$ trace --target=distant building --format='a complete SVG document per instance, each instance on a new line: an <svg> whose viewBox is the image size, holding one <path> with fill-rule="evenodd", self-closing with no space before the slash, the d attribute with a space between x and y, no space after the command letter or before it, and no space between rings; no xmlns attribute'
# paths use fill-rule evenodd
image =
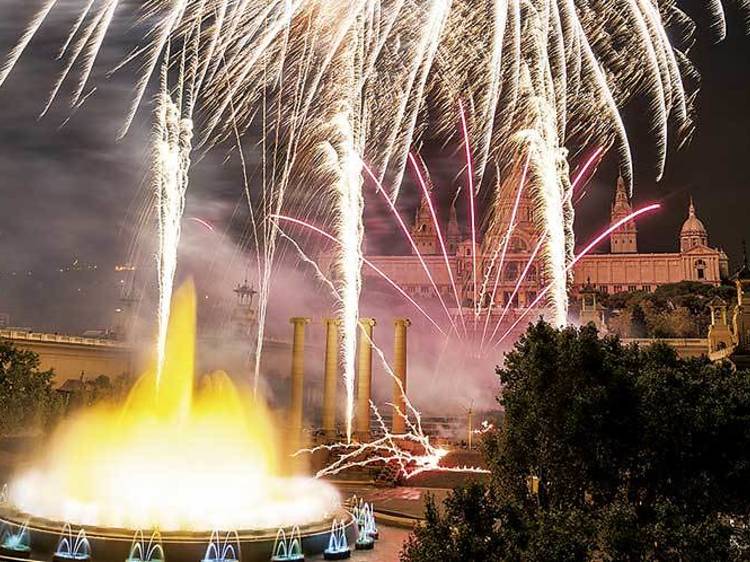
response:
<svg viewBox="0 0 750 562"><path fill-rule="evenodd" d="M688 209L688 216L681 229L679 237L679 251L670 253L638 253L637 228L634 221L629 221L612 234L610 242L610 254L591 254L582 259L574 270L574 285L579 287L589 281L594 288L606 293L641 290L650 292L660 285L685 281L695 281L717 285L728 276L728 257L722 250L710 247L707 229L697 215L694 204L691 198ZM630 214L632 210L623 182L619 179L611 214L611 222L615 223Z"/></svg>
<svg viewBox="0 0 750 562"><path fill-rule="evenodd" d="M502 313L509 322L532 304L547 283L538 232L534 216L534 206L526 193L522 195L514 215L517 193L507 189L508 196L499 203L495 218L495 229L477 240L476 275L479 286L485 285L488 290L474 292L474 254L471 240L461 230L454 207L450 209L447 227L442 241L433 220L428 201L423 197L417 210L411 231L416 247L430 271L434 282L447 305L457 312L451 281L454 277L462 307L471 309L481 294L483 299L482 306L487 307L493 299L494 314ZM710 246L707 229L697 215L695 206L691 198L688 208L688 215L677 239L679 250L665 253L639 253L637 226L634 221L626 222L611 235L609 253L587 255L578 262L572 273L572 288L575 295L584 287L609 294L627 291L651 291L661 285L690 280L715 285L728 276L728 258L722 250ZM415 299L435 299L434 289L414 250L411 255L368 255L367 259ZM623 179L618 179L610 215L611 225L633 212ZM371 267L364 267L365 281L373 282L379 277ZM511 219L517 225L507 241L506 236ZM445 245L450 272L446 267L442 249ZM324 270L332 264L321 260ZM497 271L496 264L501 262L503 271Z"/></svg>

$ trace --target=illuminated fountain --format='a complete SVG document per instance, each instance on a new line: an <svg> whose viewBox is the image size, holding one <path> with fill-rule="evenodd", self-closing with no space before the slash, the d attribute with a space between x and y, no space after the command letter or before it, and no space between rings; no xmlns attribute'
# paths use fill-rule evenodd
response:
<svg viewBox="0 0 750 562"><path fill-rule="evenodd" d="M354 520L342 509L338 492L326 482L305 477L285 475L275 427L265 406L240 392L225 373L216 372L194 383L195 297L191 284L175 294L161 379L157 386L155 371L147 372L138 380L124 405L117 407L107 406L86 411L63 423L40 458L16 477L8 489L8 505L0 508L0 518L9 529L25 529L29 531L6 533L7 546L30 542L32 551L51 555L63 530L75 538L69 526L84 531L94 559L121 560L128 558L128 548L136 529L159 529L164 552L170 560L199 560L217 536L213 530L236 531L238 549L241 545L244 560L268 560L278 528L299 527L299 543L308 551L322 552L327 545L333 519ZM66 552L80 551L71 538Z"/></svg>

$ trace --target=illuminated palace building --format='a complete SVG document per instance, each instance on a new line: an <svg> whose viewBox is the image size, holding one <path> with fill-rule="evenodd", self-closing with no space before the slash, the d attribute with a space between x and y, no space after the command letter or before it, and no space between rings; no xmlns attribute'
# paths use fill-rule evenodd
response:
<svg viewBox="0 0 750 562"><path fill-rule="evenodd" d="M706 228L698 217L691 199L687 217L679 236L679 251L668 253L639 253L636 224L629 221L611 235L609 252L587 255L577 263L573 273L573 294L588 283L602 292L611 294L626 291L652 291L660 285L688 280L718 285L728 274L728 258L722 250L710 247ZM516 226L508 243L497 288L493 291L498 272L491 265L499 262L514 201L509 201L501 212L497 234L477 242L477 293L483 298L482 307L486 310L494 293L493 315L502 315L510 321L531 304L545 285L542 251L537 252L538 236L533 220L531 201L522 197L516 215ZM441 246L427 200L423 197L411 228L412 236L447 306L457 312L456 301ZM449 262L463 307L472 308L474 301L473 263L471 243L461 230L454 208L451 208L444 239ZM416 299L434 299L435 292L416 254L410 255L367 256L368 260L390 277ZM611 215L612 224L629 215L632 209L624 183L618 179ZM373 268L365 267L365 281L375 282L377 276Z"/></svg>

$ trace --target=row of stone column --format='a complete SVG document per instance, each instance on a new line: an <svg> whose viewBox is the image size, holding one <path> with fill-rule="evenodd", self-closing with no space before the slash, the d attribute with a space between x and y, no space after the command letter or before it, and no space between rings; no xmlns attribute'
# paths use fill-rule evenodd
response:
<svg viewBox="0 0 750 562"><path fill-rule="evenodd" d="M357 366L357 388L355 410L355 437L361 441L369 440L370 433L371 414L373 334L376 321L371 318L362 318L358 321L360 326ZM326 319L324 323L326 328L326 341L324 361L324 376L322 426L327 438L333 439L336 435L336 413L339 366L339 321L334 319ZM392 367L394 375L392 401L394 408L392 432L398 434L405 432L405 395L407 388L407 330L411 323L406 317L394 320L394 355ZM291 382L290 427L297 439L303 427L304 359L304 348L305 328L310 321L309 318L295 317L290 320L293 326Z"/></svg>

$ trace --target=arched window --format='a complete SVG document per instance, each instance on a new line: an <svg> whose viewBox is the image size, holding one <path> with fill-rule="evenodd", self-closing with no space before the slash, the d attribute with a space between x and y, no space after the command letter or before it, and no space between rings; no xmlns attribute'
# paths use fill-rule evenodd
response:
<svg viewBox="0 0 750 562"><path fill-rule="evenodd" d="M533 282L537 281L537 271L536 266L532 265L528 270L526 279L529 281Z"/></svg>
<svg viewBox="0 0 750 562"><path fill-rule="evenodd" d="M506 265L504 275L504 280L507 281L516 282L518 278L519 274L519 270L517 262L511 262Z"/></svg>
<svg viewBox="0 0 750 562"><path fill-rule="evenodd" d="M526 242L522 238L516 237L512 237L509 246L512 253L526 252L528 249Z"/></svg>
<svg viewBox="0 0 750 562"><path fill-rule="evenodd" d="M706 266L705 262L701 259L697 260L696 259L695 266L697 279L702 280L706 278L705 273Z"/></svg>

